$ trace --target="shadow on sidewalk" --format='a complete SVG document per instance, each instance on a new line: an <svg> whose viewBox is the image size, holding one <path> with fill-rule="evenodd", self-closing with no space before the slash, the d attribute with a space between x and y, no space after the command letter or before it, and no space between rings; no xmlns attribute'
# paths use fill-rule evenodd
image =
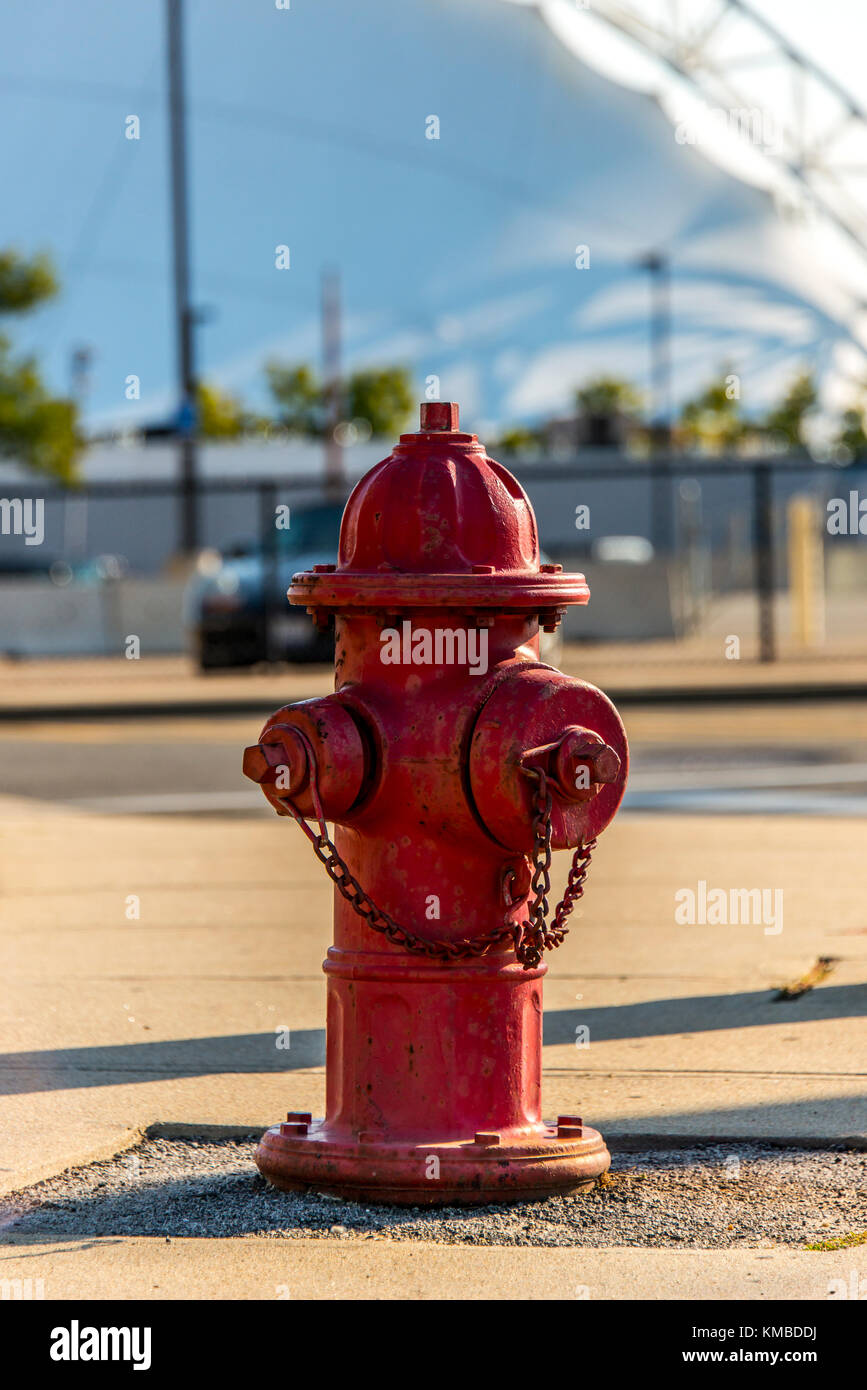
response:
<svg viewBox="0 0 867 1390"><path fill-rule="evenodd" d="M325 1066L325 1029L292 1030L289 1049L276 1047L276 1033L263 1033L0 1054L0 1094L21 1094L87 1087L143 1083L166 1077L191 1077L221 1074L283 1072Z"/></svg>
<svg viewBox="0 0 867 1390"><path fill-rule="evenodd" d="M148 1082L165 1077L187 1077L239 1073L285 1072L325 1066L325 1029L291 1031L289 1049L277 1048L275 1032L0 1054L0 1095ZM595 1042L632 1038L647 1038L835 1018L862 1017L867 1005L867 985L825 986L795 1000L778 1004L770 990L654 1000L616 1006L545 1011L544 1042L549 1046L574 1042L576 1026L587 1026Z"/></svg>
<svg viewBox="0 0 867 1390"><path fill-rule="evenodd" d="M867 984L821 986L794 1000L777 1002L771 990L653 1000L594 1008L578 1007L565 1010L544 1010L544 1043L548 1045L574 1043L576 1026L587 1026L594 1042L730 1030L784 1023L788 1024L834 1018L863 1017L867 1011Z"/></svg>

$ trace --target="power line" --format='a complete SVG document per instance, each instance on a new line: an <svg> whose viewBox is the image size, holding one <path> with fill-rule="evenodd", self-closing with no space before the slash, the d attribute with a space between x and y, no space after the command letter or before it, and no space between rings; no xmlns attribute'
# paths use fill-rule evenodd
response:
<svg viewBox="0 0 867 1390"><path fill-rule="evenodd" d="M484 168L465 161L440 158L425 162L416 147L333 122L325 122L245 104L205 99L188 105L188 113L191 119L217 120L282 133L288 129L301 138L359 152L412 169L427 178L433 176L482 189L508 201L554 211L556 204L545 200L544 193L518 180L494 175ZM76 79L67 79L58 83L70 96L109 102L114 105L129 98L128 90L120 85ZM609 214L600 214L597 207L588 210L596 223L628 234L634 244L638 244L632 224ZM48 87L50 92L55 83L53 78L31 79L0 73L0 85ZM155 95L135 98L140 106L155 105L159 98ZM575 209L570 207L568 215L574 215Z"/></svg>
<svg viewBox="0 0 867 1390"><path fill-rule="evenodd" d="M118 144L112 153L87 207L71 250L65 262L61 266L62 283L67 284L85 273L98 243L98 231L106 225L110 212L116 204L132 162L125 133L121 131ZM65 325L70 300L66 295L58 306L58 315L54 327L54 336L58 338ZM140 95L124 90L124 104L141 106ZM159 62L156 55L151 61L142 89L149 84Z"/></svg>

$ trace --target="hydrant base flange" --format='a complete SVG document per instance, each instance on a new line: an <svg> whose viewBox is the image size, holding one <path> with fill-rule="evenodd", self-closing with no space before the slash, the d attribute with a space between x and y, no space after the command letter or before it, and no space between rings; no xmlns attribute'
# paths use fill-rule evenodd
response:
<svg viewBox="0 0 867 1390"><path fill-rule="evenodd" d="M518 1135L493 1131L462 1141L443 1143L393 1143L374 1135L363 1134L351 1143L328 1138L323 1120L311 1124L305 1136L283 1134L279 1125L267 1129L256 1151L257 1167L270 1184L284 1190L311 1190L365 1203L412 1206L473 1205L534 1200L586 1190L608 1169L612 1160L599 1132L585 1125L579 1137L558 1138L557 1126L540 1124Z"/></svg>

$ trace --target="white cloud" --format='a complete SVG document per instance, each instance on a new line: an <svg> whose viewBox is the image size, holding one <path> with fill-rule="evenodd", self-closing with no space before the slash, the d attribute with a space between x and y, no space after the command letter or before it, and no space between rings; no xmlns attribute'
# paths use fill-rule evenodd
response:
<svg viewBox="0 0 867 1390"><path fill-rule="evenodd" d="M605 372L640 382L646 371L647 347L634 337L612 337L605 341L564 342L547 347L530 359L526 369L506 398L506 415L519 416L568 409L573 389L587 377Z"/></svg>
<svg viewBox="0 0 867 1390"><path fill-rule="evenodd" d="M481 404L481 385L478 365L472 361L460 361L449 365L440 372L440 394L442 399L459 403L461 414L461 421L463 428L475 431L476 427L472 422L474 417L478 414Z"/></svg>
<svg viewBox="0 0 867 1390"><path fill-rule="evenodd" d="M703 326L738 332L749 328L760 334L808 340L815 331L816 321L809 309L797 304L783 303L765 294L759 288L714 281L680 280L675 277L672 283L672 316L675 335L679 326ZM574 313L573 323L584 331L647 320L650 310L650 290L646 279L631 278L601 291Z"/></svg>

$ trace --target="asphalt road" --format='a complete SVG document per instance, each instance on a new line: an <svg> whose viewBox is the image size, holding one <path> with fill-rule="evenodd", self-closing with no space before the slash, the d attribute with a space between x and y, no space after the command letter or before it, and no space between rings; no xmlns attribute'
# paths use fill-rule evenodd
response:
<svg viewBox="0 0 867 1390"><path fill-rule="evenodd" d="M188 741L163 736L158 727L138 721L134 738L90 740L52 726L23 739L12 731L0 731L0 793L118 814L272 815L258 789L247 784L241 773L241 744L236 723L221 734L220 720L213 720L214 736ZM665 812L867 815L867 764L862 743L833 744L819 738L807 744L792 743L751 749L748 756L731 744L633 743L631 776L623 810ZM256 729L251 722L250 741Z"/></svg>

